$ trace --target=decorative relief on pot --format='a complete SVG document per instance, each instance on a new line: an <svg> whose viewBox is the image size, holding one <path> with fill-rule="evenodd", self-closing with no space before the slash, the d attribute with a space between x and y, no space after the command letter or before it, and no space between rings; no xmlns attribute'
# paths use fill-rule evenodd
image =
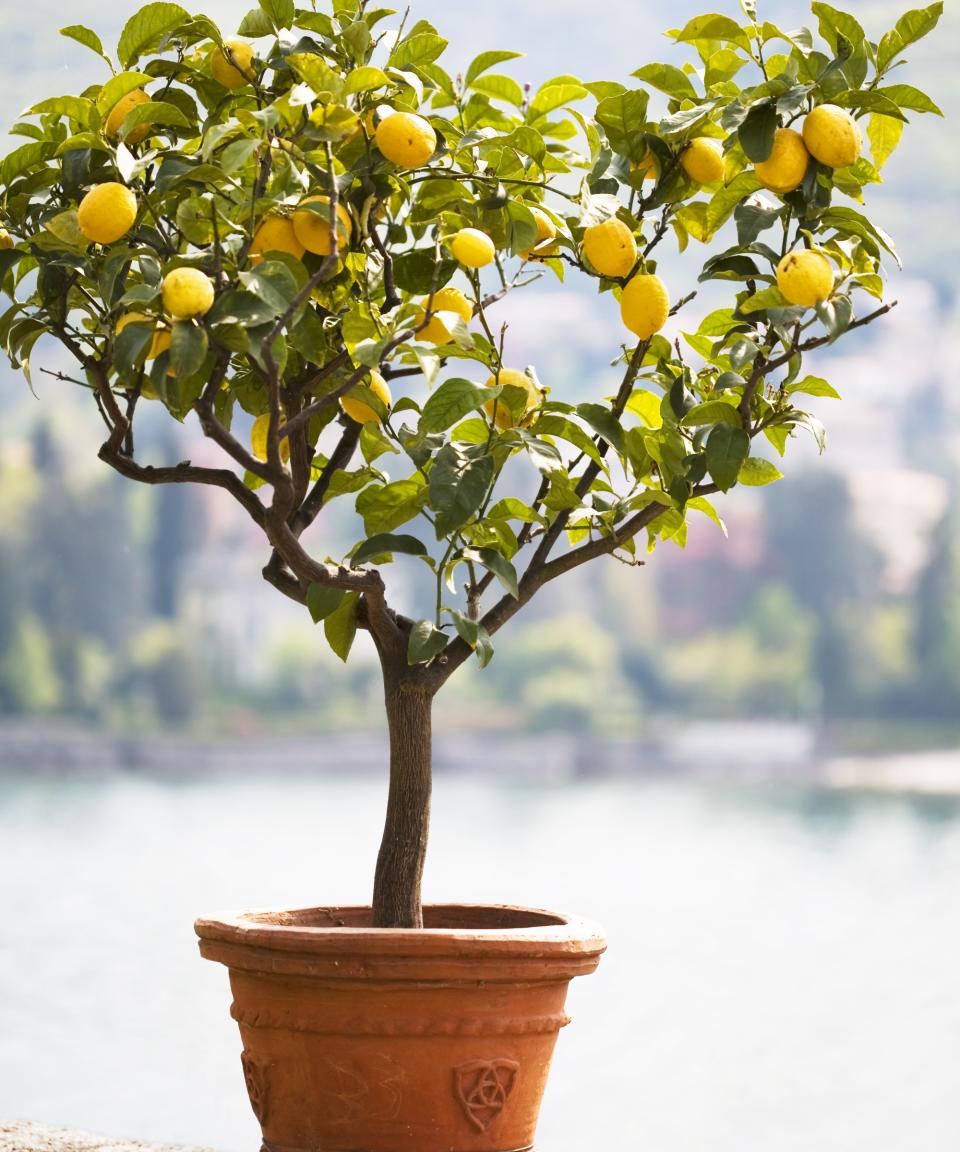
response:
<svg viewBox="0 0 960 1152"><path fill-rule="evenodd" d="M402 1099L403 1070L393 1058L381 1053L370 1063L358 1064L325 1060L325 1084L321 1091L328 1117L334 1123L352 1123L361 1118L389 1121L395 1119L400 1110Z"/></svg>
<svg viewBox="0 0 960 1152"><path fill-rule="evenodd" d="M245 1050L241 1055L241 1060L250 1103L257 1120L262 1124L266 1122L268 1109L268 1098L266 1065L258 1061Z"/></svg>
<svg viewBox="0 0 960 1152"><path fill-rule="evenodd" d="M486 1132L503 1110L515 1086L519 1071L519 1064L512 1060L501 1058L488 1061L479 1060L460 1065L454 1069L455 1092L469 1122L479 1131Z"/></svg>

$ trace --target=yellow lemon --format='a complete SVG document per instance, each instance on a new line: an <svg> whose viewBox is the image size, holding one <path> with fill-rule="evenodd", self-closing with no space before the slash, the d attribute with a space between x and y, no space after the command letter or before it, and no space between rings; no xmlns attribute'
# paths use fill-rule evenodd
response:
<svg viewBox="0 0 960 1152"><path fill-rule="evenodd" d="M532 257L545 258L555 255L558 250L558 245L550 243L557 235L556 226L547 214L537 207L533 206L528 206L534 218L537 230L537 238L532 247L519 253L522 259L527 260Z"/></svg>
<svg viewBox="0 0 960 1152"><path fill-rule="evenodd" d="M134 224L137 214L137 202L134 193L122 183L108 182L95 186L81 200L78 210L77 223L82 234L90 241L101 244L110 244L124 236Z"/></svg>
<svg viewBox="0 0 960 1152"><path fill-rule="evenodd" d="M162 298L164 307L167 313L176 319L188 319L201 316L207 313L213 305L215 296L214 285L208 276L200 270L192 267L183 267L172 270L162 280Z"/></svg>
<svg viewBox="0 0 960 1152"><path fill-rule="evenodd" d="M659 161L653 152L648 148L641 160L630 163L630 171L641 176L644 181L648 179L657 179L659 174Z"/></svg>
<svg viewBox="0 0 960 1152"><path fill-rule="evenodd" d="M723 180L725 173L725 160L720 142L712 138L698 137L692 140L680 156L680 164L691 178L700 184L710 184Z"/></svg>
<svg viewBox="0 0 960 1152"><path fill-rule="evenodd" d="M115 329L115 333L118 337L126 326L132 323L150 324L153 330L153 338L145 359L151 360L156 358L169 348L172 337L170 329L157 327L155 317L139 312L128 312L118 319Z"/></svg>
<svg viewBox="0 0 960 1152"><path fill-rule="evenodd" d="M137 89L128 93L118 101L108 115L104 124L104 134L111 140L118 140L125 117L136 107L151 101L150 96L141 89ZM125 138L126 145L134 145L143 141L151 133L151 124L142 124L130 131Z"/></svg>
<svg viewBox="0 0 960 1152"><path fill-rule="evenodd" d="M475 228L465 228L460 230L450 238L449 244L454 256L460 263L469 268L479 268L491 264L495 258L496 250L493 240L485 233Z"/></svg>
<svg viewBox="0 0 960 1152"><path fill-rule="evenodd" d="M628 275L636 263L638 256L638 249L633 233L625 223L615 216L601 223L588 227L585 231L582 243L582 252L593 268L603 277L622 278Z"/></svg>
<svg viewBox="0 0 960 1152"><path fill-rule="evenodd" d="M448 343L452 340L452 334L443 321L436 313L443 312L454 312L468 324L473 314L473 306L462 291L454 287L445 287L434 294L431 303L429 297L423 299L419 307L414 322L416 329L425 323L427 312L427 305L430 301L431 318L424 328L417 333L417 339L440 345Z"/></svg>
<svg viewBox="0 0 960 1152"><path fill-rule="evenodd" d="M308 252L325 256L330 254L330 222L328 216L309 210L302 209L294 212L292 219L292 224L296 239ZM342 203L338 202L336 212L338 220L337 233L340 254L348 247L352 233L352 223L349 214ZM304 198L300 204L313 202L325 204L329 204L329 197L324 195L314 195Z"/></svg>
<svg viewBox="0 0 960 1152"><path fill-rule="evenodd" d="M270 414L266 413L256 417L251 428L251 452L256 459L266 462L268 458L268 438L270 422ZM284 464L289 461L290 453L290 447L288 437L283 437L279 443L279 452L281 460Z"/></svg>
<svg viewBox="0 0 960 1152"><path fill-rule="evenodd" d="M428 121L419 115L405 112L396 112L381 120L375 131L376 145L384 157L400 167L415 168L422 166L433 156L437 146L436 133Z"/></svg>
<svg viewBox="0 0 960 1152"><path fill-rule="evenodd" d="M855 163L859 158L862 147L862 138L858 124L850 112L833 104L821 104L813 109L806 117L803 127L803 139L809 152L820 162L832 168L846 167Z"/></svg>
<svg viewBox="0 0 960 1152"><path fill-rule="evenodd" d="M666 285L657 275L639 274L629 281L624 289L621 298L621 315L624 325L642 340L646 340L662 329L668 319L670 304Z"/></svg>
<svg viewBox="0 0 960 1152"><path fill-rule="evenodd" d="M290 254L299 260L304 255L305 247L297 237L292 220L288 217L277 214L270 214L262 220L254 235L248 254L252 264L259 264L263 259L265 254L271 252L281 252Z"/></svg>
<svg viewBox="0 0 960 1152"><path fill-rule="evenodd" d="M515 369L504 368L500 370L498 375L491 375L485 382L485 387L494 387L498 385L526 389L528 396L520 422L522 422L524 416L541 403L542 397L531 379L525 372ZM500 429L508 429L515 426L514 416L509 407L497 397L484 403L484 410Z"/></svg>
<svg viewBox="0 0 960 1152"><path fill-rule="evenodd" d="M755 163L755 172L762 185L769 190L782 195L795 190L803 181L809 162L809 154L801 134L790 128L778 128L775 133L772 149L768 160Z"/></svg>
<svg viewBox="0 0 960 1152"><path fill-rule="evenodd" d="M251 44L238 40L227 40L222 48L218 47L212 53L210 59L210 69L215 80L230 90L237 90L254 80L254 73L251 67L254 53Z"/></svg>
<svg viewBox="0 0 960 1152"><path fill-rule="evenodd" d="M382 423L382 417L366 402L348 393L339 399L340 406L349 418L360 424L371 422ZM389 386L383 376L375 370L371 370L369 382L365 385L381 402L388 410L392 402L392 396Z"/></svg>
<svg viewBox="0 0 960 1152"><path fill-rule="evenodd" d="M831 294L834 284L833 268L826 256L817 249L807 249L789 253L782 258L777 267L776 276L778 289L790 303L797 306L810 307L825 301Z"/></svg>
<svg viewBox="0 0 960 1152"><path fill-rule="evenodd" d="M0 250L8 250L13 248L15 243L13 238L5 228L0 228Z"/></svg>

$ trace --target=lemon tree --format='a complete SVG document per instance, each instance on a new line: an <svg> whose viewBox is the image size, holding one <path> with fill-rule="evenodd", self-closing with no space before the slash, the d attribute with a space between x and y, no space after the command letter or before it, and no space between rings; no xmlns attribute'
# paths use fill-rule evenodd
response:
<svg viewBox="0 0 960 1152"><path fill-rule="evenodd" d="M722 522L713 498L737 486L771 484L795 435L824 432L805 402L837 391L808 370L809 354L888 312L886 265L899 257L865 203L912 115L940 113L932 98L906 81L905 54L938 23L942 4L911 10L880 35L827 3L813 2L811 26L776 27L745 0L739 11L704 14L673 30L670 62L641 63L629 79L553 77L534 89L515 80L517 50L484 50L457 76L442 66L447 42L433 25L355 0L297 7L295 0L263 0L227 31L172 2L149 3L131 15L113 52L91 30L74 25L62 32L102 61L102 81L82 91L39 98L14 127L15 138L0 165L0 344L28 376L46 338L60 342L77 364L60 378L86 390L106 425L100 459L135 482L213 485L233 497L263 532L265 579L307 609L344 660L359 629L370 632L382 665L391 742L391 796L373 895L378 925L416 925L430 799L430 704L443 683L471 656L487 664L497 632L549 582L606 555L632 565L664 542L683 547L692 517ZM500 302L546 275L565 292L596 291L621 331L608 384L589 397L514 360ZM137 430L149 410L192 422L222 455L220 464L141 460ZM387 583L392 563L424 566L436 588L432 614L409 619L392 604ZM356 512L357 537L342 556L306 544L305 534L336 502ZM670 245L688 251L703 245L699 283L680 283L656 261Z"/></svg>

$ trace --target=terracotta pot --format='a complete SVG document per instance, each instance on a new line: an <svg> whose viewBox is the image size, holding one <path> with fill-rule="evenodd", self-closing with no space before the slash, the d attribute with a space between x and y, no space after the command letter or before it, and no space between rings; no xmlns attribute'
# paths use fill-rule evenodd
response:
<svg viewBox="0 0 960 1152"><path fill-rule="evenodd" d="M606 943L595 925L546 912L512 907L443 905L425 907L423 931L372 929L369 908L345 907L247 914L196 921L202 956L228 966L234 1000L230 1012L238 1023L243 1043L242 1063L251 1104L261 1125L265 1152L517 1152L532 1148L539 1108L557 1032L569 1021L563 1009L569 979L594 971Z"/></svg>

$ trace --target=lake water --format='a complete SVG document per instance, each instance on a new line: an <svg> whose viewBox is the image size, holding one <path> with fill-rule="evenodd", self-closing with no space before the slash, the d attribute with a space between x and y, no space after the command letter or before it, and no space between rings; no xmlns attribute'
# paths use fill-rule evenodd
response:
<svg viewBox="0 0 960 1152"><path fill-rule="evenodd" d="M583 914L604 923L611 946L597 973L570 986L572 1025L561 1033L538 1136L540 1152L955 1152L960 1145L960 807L949 801L857 797L771 785L733 788L683 781L597 781L536 787L444 777L437 782L427 898L521 903ZM141 1138L210 1145L225 1152L257 1152L259 1134L244 1092L225 969L199 960L191 925L195 914L226 909L365 901L385 789L373 778L165 782L118 775L98 778L0 776L0 1119L24 1118Z"/></svg>

